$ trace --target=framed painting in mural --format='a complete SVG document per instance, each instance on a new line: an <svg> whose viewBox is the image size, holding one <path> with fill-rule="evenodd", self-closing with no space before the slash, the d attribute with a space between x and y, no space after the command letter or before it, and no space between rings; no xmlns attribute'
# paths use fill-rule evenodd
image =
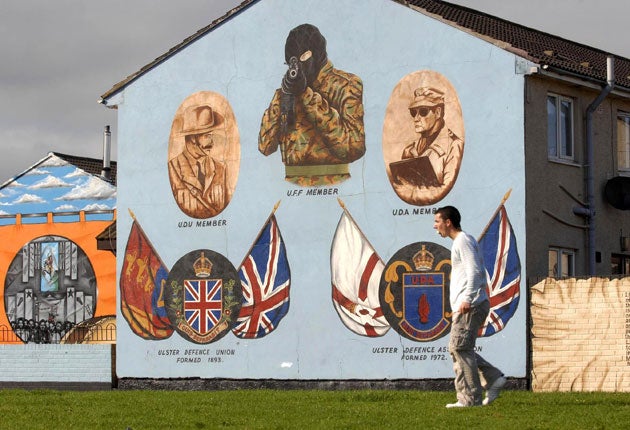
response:
<svg viewBox="0 0 630 430"><path fill-rule="evenodd" d="M236 187L240 162L240 146L238 129L235 117L228 101L220 94L208 91L201 91L188 96L180 105L173 119L169 141L168 158L168 173L174 199L180 209L186 214L194 218L201 219L213 217L222 212L229 203Z"/></svg>
<svg viewBox="0 0 630 430"><path fill-rule="evenodd" d="M437 72L428 69L411 73L400 80L391 93L384 120L382 145L386 170L391 184L398 197L407 203L420 206L433 204L443 199L451 190L457 179L464 151L465 134L461 106L455 89L446 77Z"/></svg>
<svg viewBox="0 0 630 430"><path fill-rule="evenodd" d="M77 324L93 317L95 313L97 285L94 269L85 252L74 242L66 238L58 236L45 236L34 239L22 247L10 264L5 278L4 293L5 312L17 336L25 343L59 343L67 331Z"/></svg>

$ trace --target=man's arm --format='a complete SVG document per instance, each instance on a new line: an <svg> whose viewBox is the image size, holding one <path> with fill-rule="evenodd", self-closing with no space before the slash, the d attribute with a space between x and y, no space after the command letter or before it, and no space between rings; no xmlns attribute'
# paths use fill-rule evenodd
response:
<svg viewBox="0 0 630 430"><path fill-rule="evenodd" d="M263 115L260 128L258 142L258 148L261 153L267 156L273 153L277 150L280 143L280 127L279 123L280 117L280 90L276 90L269 106Z"/></svg>
<svg viewBox="0 0 630 430"><path fill-rule="evenodd" d="M362 100L362 81L354 75L349 75L349 79L334 79L331 84L330 99L325 98L324 91L320 92L308 86L299 100L303 105L307 120L315 126L331 154L346 162L353 162L365 154L365 136L363 118L364 112Z"/></svg>

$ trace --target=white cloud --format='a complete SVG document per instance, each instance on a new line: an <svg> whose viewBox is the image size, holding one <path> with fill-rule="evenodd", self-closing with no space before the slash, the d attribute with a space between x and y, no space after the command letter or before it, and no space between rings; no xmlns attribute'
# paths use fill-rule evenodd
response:
<svg viewBox="0 0 630 430"><path fill-rule="evenodd" d="M0 196L0 198L9 198L16 195L20 193L20 191L16 189L6 187L8 188L3 188Z"/></svg>
<svg viewBox="0 0 630 430"><path fill-rule="evenodd" d="M73 211L77 211L78 209L77 207L69 204L63 204L54 209L56 210L55 211L63 212L64 211L68 212Z"/></svg>
<svg viewBox="0 0 630 430"><path fill-rule="evenodd" d="M83 199L102 200L116 197L116 189L110 184L102 180L92 176L86 184L79 186L75 186L71 191L64 195L55 199L56 200L79 200Z"/></svg>
<svg viewBox="0 0 630 430"><path fill-rule="evenodd" d="M71 172L64 176L64 178L72 178L83 177L88 176L88 172L87 174L84 170L77 168L72 172Z"/></svg>
<svg viewBox="0 0 630 430"><path fill-rule="evenodd" d="M54 155L52 155L52 156L41 164L40 163L40 167L55 167L64 166L68 165L68 163L62 159Z"/></svg>
<svg viewBox="0 0 630 430"><path fill-rule="evenodd" d="M58 178L57 178L50 175L42 180L28 187L29 189L33 189L54 188L67 187L71 186L71 185Z"/></svg>
<svg viewBox="0 0 630 430"><path fill-rule="evenodd" d="M49 174L50 172L50 171L43 169L35 168L27 173L27 175L42 175Z"/></svg>
<svg viewBox="0 0 630 430"><path fill-rule="evenodd" d="M13 180L7 184L6 188L20 188L26 186L16 180Z"/></svg>
<svg viewBox="0 0 630 430"><path fill-rule="evenodd" d="M87 211L105 210L109 210L112 209L108 206L103 204L98 204L95 203L87 205L85 207L80 210Z"/></svg>
<svg viewBox="0 0 630 430"><path fill-rule="evenodd" d="M13 204L34 203L46 203L44 202L46 201L39 196L30 194L26 193L28 194L24 194L14 201Z"/></svg>
<svg viewBox="0 0 630 430"><path fill-rule="evenodd" d="M4 211L0 210L0 215L10 215L9 213Z"/></svg>

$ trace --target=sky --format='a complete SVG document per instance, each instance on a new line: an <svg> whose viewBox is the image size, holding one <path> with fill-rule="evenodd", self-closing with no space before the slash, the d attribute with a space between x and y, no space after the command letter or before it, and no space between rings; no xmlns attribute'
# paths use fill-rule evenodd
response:
<svg viewBox="0 0 630 430"><path fill-rule="evenodd" d="M116 161L116 111L105 107L97 102L100 96L126 77L140 69L239 4L241 0L113 0L101 1L70 0L0 0L0 144L4 154L0 158L0 184L17 175L52 152L95 158L102 158L103 131L106 124L112 127L112 159ZM625 4L627 0L450 0L455 3L628 58L630 58L629 28Z"/></svg>

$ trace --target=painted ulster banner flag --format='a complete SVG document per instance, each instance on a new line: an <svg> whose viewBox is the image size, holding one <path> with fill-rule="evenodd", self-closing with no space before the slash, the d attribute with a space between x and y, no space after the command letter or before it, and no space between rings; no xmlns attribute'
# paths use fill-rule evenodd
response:
<svg viewBox="0 0 630 430"><path fill-rule="evenodd" d="M385 265L345 209L339 221L333 240L330 259L331 269L332 297L334 306L339 316L348 329L358 334L370 337L382 336L389 330L390 326L382 312L379 299L379 287L381 275Z"/></svg>
<svg viewBox="0 0 630 430"><path fill-rule="evenodd" d="M518 307L520 292L520 282L521 266L515 237L503 203L499 208L478 242L482 251L488 280L488 294L490 301L490 312L484 324L479 332L479 336L488 337L502 330L513 315Z"/></svg>
<svg viewBox="0 0 630 430"><path fill-rule="evenodd" d="M121 310L125 319L134 333L143 338L156 340L168 338L173 332L170 321L166 313L163 296L165 283L168 276L168 271L132 213L134 219L125 250L123 265L120 276Z"/></svg>
<svg viewBox="0 0 630 430"><path fill-rule="evenodd" d="M238 270L241 283L243 299L241 308L235 325L232 331L237 337L250 339L263 337L276 329L281 320L289 311L290 271L285 246L273 212Z"/></svg>

